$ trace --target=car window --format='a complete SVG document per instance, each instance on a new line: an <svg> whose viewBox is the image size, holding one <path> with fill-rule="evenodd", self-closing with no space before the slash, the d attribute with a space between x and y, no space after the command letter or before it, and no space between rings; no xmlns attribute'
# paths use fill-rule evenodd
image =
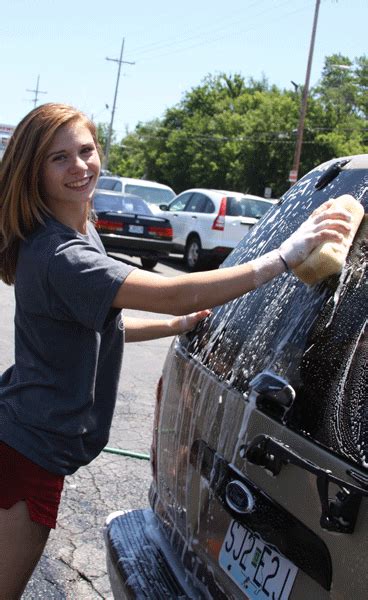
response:
<svg viewBox="0 0 368 600"><path fill-rule="evenodd" d="M240 198L234 197L227 197L226 216L234 216L249 217L259 219L267 212L272 205L271 203L260 201L254 199L250 199L245 197Z"/></svg>
<svg viewBox="0 0 368 600"><path fill-rule="evenodd" d="M111 189L118 192L122 192L123 190L122 182L120 181L115 181L113 187L106 189Z"/></svg>
<svg viewBox="0 0 368 600"><path fill-rule="evenodd" d="M151 215L153 214L144 200L138 197L121 196L105 194L100 194L96 193L93 201L94 209L98 212L107 211L122 212L146 215Z"/></svg>
<svg viewBox="0 0 368 600"><path fill-rule="evenodd" d="M98 212L107 211L122 211L122 202L121 198L114 196L106 194L100 194L96 193L94 197L93 202L94 209Z"/></svg>
<svg viewBox="0 0 368 600"><path fill-rule="evenodd" d="M185 212L191 212L204 213L207 200L207 198L204 194L198 193L194 193L187 204L186 205L184 209Z"/></svg>
<svg viewBox="0 0 368 600"><path fill-rule="evenodd" d="M155 192L155 196L154 199L155 203L161 203L161 198L165 204L169 202L175 197L175 193L171 190L161 189Z"/></svg>
<svg viewBox="0 0 368 600"><path fill-rule="evenodd" d="M213 316L198 328L197 335L187 337L189 351L222 380L227 381L249 399L252 378L266 371L271 371L286 379L296 392L296 398L292 409L282 416L282 422L294 430L310 436L318 442L360 464L364 453L368 451L368 423L364 416L368 403L367 385L368 341L367 320L368 253L367 230L362 226L349 256L349 262L341 277L334 276L316 286L306 286L292 274L285 273L258 289L213 311ZM307 175L285 194L273 211L257 224L223 263L228 266L250 260L277 247L302 223L312 210L330 197L331 189L315 190L314 184L320 172ZM358 198L368 184L367 172L356 169L345 173L334 180L333 198L347 192ZM366 193L363 203L367 212L368 197Z"/></svg>
<svg viewBox="0 0 368 600"><path fill-rule="evenodd" d="M98 181L98 189L100 189L113 190L114 188L115 180L111 178L107 177L100 177Z"/></svg>
<svg viewBox="0 0 368 600"><path fill-rule="evenodd" d="M193 195L192 191L187 193L184 193L179 195L170 205L170 211L183 211L186 205L189 201Z"/></svg>
<svg viewBox="0 0 368 600"><path fill-rule="evenodd" d="M153 214L149 208L144 200L139 198L135 198L123 197L122 200L122 211L130 213L146 215L151 215Z"/></svg>
<svg viewBox="0 0 368 600"><path fill-rule="evenodd" d="M97 187L99 189L104 189L106 179L103 177L99 177L97 184L96 188Z"/></svg>
<svg viewBox="0 0 368 600"><path fill-rule="evenodd" d="M174 198L175 194L171 190L167 190L163 188L151 187L147 186L143 186L136 184L125 184L125 192L137 195L143 198L147 202L155 204L168 203Z"/></svg>
<svg viewBox="0 0 368 600"><path fill-rule="evenodd" d="M206 201L203 212L209 214L211 214L215 212L215 205L213 201L210 198L206 197Z"/></svg>

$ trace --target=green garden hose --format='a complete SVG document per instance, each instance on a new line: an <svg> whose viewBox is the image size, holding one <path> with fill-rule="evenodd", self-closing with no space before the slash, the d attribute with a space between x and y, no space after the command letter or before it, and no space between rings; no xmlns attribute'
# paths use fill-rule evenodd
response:
<svg viewBox="0 0 368 600"><path fill-rule="evenodd" d="M150 460L150 456L149 454L134 452L132 451L115 448L109 447L106 446L103 450L105 452L128 457L144 460Z"/></svg>

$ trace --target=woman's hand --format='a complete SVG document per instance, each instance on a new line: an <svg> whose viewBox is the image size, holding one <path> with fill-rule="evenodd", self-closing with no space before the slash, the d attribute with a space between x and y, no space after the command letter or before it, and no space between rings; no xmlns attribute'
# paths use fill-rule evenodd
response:
<svg viewBox="0 0 368 600"><path fill-rule="evenodd" d="M349 235L351 228L350 224L351 216L348 211L336 207L332 207L333 200L329 200L316 209L304 223L286 240L280 246L280 253L290 269L295 267L302 263L309 255L315 247L325 242L335 242L340 243L345 237Z"/></svg>
<svg viewBox="0 0 368 600"><path fill-rule="evenodd" d="M138 342L173 336L181 334L195 328L198 323L212 312L207 309L186 315L164 319L136 318L137 317L124 316L125 342Z"/></svg>
<svg viewBox="0 0 368 600"><path fill-rule="evenodd" d="M171 335L177 335L194 329L199 322L207 317L212 312L208 309L207 309L191 313L187 315L176 317L171 320L171 328L176 332Z"/></svg>

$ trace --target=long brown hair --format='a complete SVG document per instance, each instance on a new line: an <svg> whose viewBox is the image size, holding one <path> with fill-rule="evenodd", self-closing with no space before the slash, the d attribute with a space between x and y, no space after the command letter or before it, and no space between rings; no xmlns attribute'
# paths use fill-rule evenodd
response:
<svg viewBox="0 0 368 600"><path fill-rule="evenodd" d="M35 108L20 121L9 141L0 166L0 278L9 285L14 284L19 244L21 240L27 237L49 212L41 191L40 180L40 170L47 151L57 131L61 126L74 121L80 121L88 127L99 151L96 128L93 122L84 114L72 106L55 103L48 103Z"/></svg>

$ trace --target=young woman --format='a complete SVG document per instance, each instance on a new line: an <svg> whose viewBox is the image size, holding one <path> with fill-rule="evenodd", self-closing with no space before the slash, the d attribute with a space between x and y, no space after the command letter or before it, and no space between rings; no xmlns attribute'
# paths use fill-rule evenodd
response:
<svg viewBox="0 0 368 600"><path fill-rule="evenodd" d="M301 263L318 244L326 240L337 241L350 230L348 213L333 210L327 202L307 220L282 246L251 262L230 268L166 278L134 268L108 257L89 218L91 198L99 175L100 163L95 127L84 114L67 105L45 104L33 110L20 122L11 139L1 164L0 179L0 276L4 282L15 286L15 363L0 376L0 597L9 600L19 598L44 548L50 529L54 527L64 478L95 458L107 443L115 401L124 341L136 341L172 335L191 329L208 314L208 308L227 302L263 284L284 271ZM178 316L165 320L126 319L123 327L121 311L124 307Z"/></svg>

